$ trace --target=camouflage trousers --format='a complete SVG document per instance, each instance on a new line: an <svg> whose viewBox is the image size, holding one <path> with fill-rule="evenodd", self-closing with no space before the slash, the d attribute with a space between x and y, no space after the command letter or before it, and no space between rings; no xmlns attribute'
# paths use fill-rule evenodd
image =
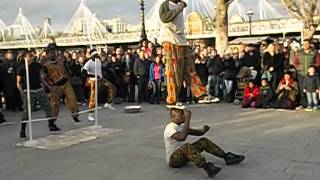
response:
<svg viewBox="0 0 320 180"><path fill-rule="evenodd" d="M106 88L108 92L107 103L112 103L113 100L116 94L116 89L114 85L110 82L109 81L104 79L100 79L98 82L98 90L101 85L106 87ZM90 88L90 94L89 109L92 110L94 109L95 105L95 80L89 80Z"/></svg>
<svg viewBox="0 0 320 180"><path fill-rule="evenodd" d="M191 50L186 46L181 46L173 44L169 42L163 42L163 50L166 69L165 70L166 74L167 86L167 97L166 101L169 105L177 102L177 96L179 95L184 79L187 83L187 85L191 87L192 94L197 98L202 96L206 94L206 87L202 83L197 73L195 68L194 59L191 53Z"/></svg>
<svg viewBox="0 0 320 180"><path fill-rule="evenodd" d="M169 164L170 167L175 168L179 168L185 165L190 161L200 168L203 168L206 163L206 161L205 157L200 154L205 151L206 152L218 157L223 158L225 154L224 150L223 150L217 145L206 138L202 138L192 144L187 143L182 146L178 149L174 151L170 157Z"/></svg>
<svg viewBox="0 0 320 180"><path fill-rule="evenodd" d="M30 92L30 101L31 99L30 105L35 104L36 101L38 101L40 106L45 113L47 118L48 117L53 117L52 109L50 105L49 99L47 95L44 90L45 89L40 89L38 90L32 90L32 92ZM23 108L22 117L22 121L24 121L28 120L28 106L27 95L25 92L22 98L23 100Z"/></svg>
<svg viewBox="0 0 320 180"><path fill-rule="evenodd" d="M66 104L69 110L72 114L74 114L73 117L77 117L78 115L74 113L76 113L79 111L75 94L71 85L69 81L64 84L65 85L56 86L52 86L51 99L51 105L53 113L54 116L58 116L59 112L60 101L63 95L64 95L66 102Z"/></svg>

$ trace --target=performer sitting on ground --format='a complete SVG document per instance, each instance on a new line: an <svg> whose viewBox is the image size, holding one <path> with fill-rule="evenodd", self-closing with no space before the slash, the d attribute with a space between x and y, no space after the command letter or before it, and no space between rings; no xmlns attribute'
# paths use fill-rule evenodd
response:
<svg viewBox="0 0 320 180"><path fill-rule="evenodd" d="M100 85L104 85L107 90L108 96L107 103L103 106L106 108L114 109L112 105L111 104L116 94L116 89L114 85L108 81L103 78L102 76L101 61L100 61L98 53L96 49L92 49L90 53L91 53L91 57L86 63L82 71L84 75L88 77L88 82L90 86L90 97L89 108L91 111L88 117L89 122L90 121L95 121L93 110L95 106L95 81L96 81L95 77L95 73L97 73L97 77L98 81L98 90ZM95 67L97 68L97 72L96 71ZM96 67L95 65L96 62Z"/></svg>
<svg viewBox="0 0 320 180"><path fill-rule="evenodd" d="M69 110L73 115L73 120L76 122L80 122L78 118L79 114L75 114L79 111L78 107L75 94L69 80L65 75L64 61L63 60L59 61L57 61L56 51L49 51L48 54L48 59L45 65L47 67L48 71L47 75L45 79L51 87L51 97L50 97L52 112L53 110L53 115L57 117L59 113L59 109L60 101L63 95L65 97L67 106Z"/></svg>
<svg viewBox="0 0 320 180"><path fill-rule="evenodd" d="M45 112L47 118L53 117L52 111L47 94L46 95L44 88L40 84L46 84L42 78L41 73L42 69L45 73L47 71L46 67L35 61L32 52L29 51L23 54L24 61L27 61L29 70L30 93L30 103L31 105L38 101L40 105ZM27 92L26 71L25 66L21 66L17 72L17 86L20 92L21 96L23 100L23 107L22 120L23 122L28 120L28 107ZM55 122L55 118L49 119L49 131L60 131L60 129L56 126ZM26 138L26 134L25 132L27 123L22 123L21 126L20 138Z"/></svg>
<svg viewBox="0 0 320 180"><path fill-rule="evenodd" d="M192 144L184 142L189 135L194 136L203 136L209 130L209 126L205 126L200 130L191 129L190 127L191 111L185 110L183 106L170 106L171 110L170 111L171 121L166 127L164 133L164 137L166 152L166 161L171 168L179 168L185 165L190 161L200 168L204 169L210 178L214 176L222 169L210 162L206 162L206 159L200 154L204 151L220 158L224 159L227 165L232 165L241 163L245 158L244 156L235 154L230 152L227 153L218 146L206 138L201 138Z"/></svg>

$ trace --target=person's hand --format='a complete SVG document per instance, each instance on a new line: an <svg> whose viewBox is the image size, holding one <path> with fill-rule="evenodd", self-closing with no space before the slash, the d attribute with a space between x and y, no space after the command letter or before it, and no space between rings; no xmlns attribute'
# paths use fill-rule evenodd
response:
<svg viewBox="0 0 320 180"><path fill-rule="evenodd" d="M307 93L306 89L303 89L303 92L306 93Z"/></svg>
<svg viewBox="0 0 320 180"><path fill-rule="evenodd" d="M255 68L253 67L249 67L250 70L253 70Z"/></svg>
<svg viewBox="0 0 320 180"><path fill-rule="evenodd" d="M316 90L316 93L319 93L319 90Z"/></svg>
<svg viewBox="0 0 320 180"><path fill-rule="evenodd" d="M208 125L204 125L203 128L203 132L204 134L210 130L210 127Z"/></svg>
<svg viewBox="0 0 320 180"><path fill-rule="evenodd" d="M184 7L185 9L187 7L187 3L182 0L180 0L180 2Z"/></svg>
<svg viewBox="0 0 320 180"><path fill-rule="evenodd" d="M273 72L274 70L273 66L272 68L271 66L269 69L270 72Z"/></svg>
<svg viewBox="0 0 320 180"><path fill-rule="evenodd" d="M254 94L250 93L250 97L253 97L253 95Z"/></svg>
<svg viewBox="0 0 320 180"><path fill-rule="evenodd" d="M184 110L185 121L190 121L191 117L191 111L189 110Z"/></svg>

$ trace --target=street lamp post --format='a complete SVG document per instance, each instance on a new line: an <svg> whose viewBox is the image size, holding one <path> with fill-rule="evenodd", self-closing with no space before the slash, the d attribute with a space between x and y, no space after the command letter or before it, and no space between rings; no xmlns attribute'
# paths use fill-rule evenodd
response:
<svg viewBox="0 0 320 180"><path fill-rule="evenodd" d="M252 17L254 14L254 13L250 8L247 12L247 15L249 19L249 35L251 38L252 34Z"/></svg>
<svg viewBox="0 0 320 180"><path fill-rule="evenodd" d="M144 0L138 0L140 5L140 9L141 23L141 29L140 42L145 41L143 40L147 40L147 36L145 26L145 5Z"/></svg>

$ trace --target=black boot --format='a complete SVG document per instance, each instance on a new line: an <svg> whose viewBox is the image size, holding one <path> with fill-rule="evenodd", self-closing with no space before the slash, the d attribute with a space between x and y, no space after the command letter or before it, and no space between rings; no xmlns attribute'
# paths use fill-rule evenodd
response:
<svg viewBox="0 0 320 180"><path fill-rule="evenodd" d="M208 164L207 162L203 168L206 172L210 178L211 178L218 174L221 170L221 168L215 166L213 163L209 162Z"/></svg>
<svg viewBox="0 0 320 180"><path fill-rule="evenodd" d="M79 117L73 117L73 119L75 123L79 123L81 121L77 118Z"/></svg>
<svg viewBox="0 0 320 180"><path fill-rule="evenodd" d="M239 155L229 152L225 154L224 159L227 165L233 165L241 163L245 158L245 156Z"/></svg>
<svg viewBox="0 0 320 180"><path fill-rule="evenodd" d="M49 120L49 129L52 133L53 132L61 131L61 129L57 127L55 123L54 124L54 120Z"/></svg>
<svg viewBox="0 0 320 180"><path fill-rule="evenodd" d="M21 125L20 138L23 139L27 138L26 133L26 126L27 124L26 123L22 123Z"/></svg>
<svg viewBox="0 0 320 180"><path fill-rule="evenodd" d="M2 114L0 112L0 124L7 122L6 121Z"/></svg>

